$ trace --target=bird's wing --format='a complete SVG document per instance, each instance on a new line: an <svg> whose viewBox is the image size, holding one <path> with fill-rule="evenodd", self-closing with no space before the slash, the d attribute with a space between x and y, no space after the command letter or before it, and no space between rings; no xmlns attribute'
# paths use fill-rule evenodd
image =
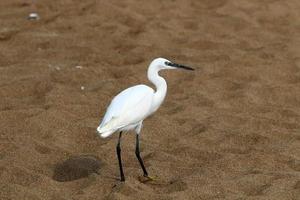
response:
<svg viewBox="0 0 300 200"><path fill-rule="evenodd" d="M138 85L129 88L123 91L113 98L108 108L100 125L101 132L111 131L113 129L118 129L125 126L136 123L141 120L145 117L151 107L153 94L154 93L153 89L145 85Z"/></svg>

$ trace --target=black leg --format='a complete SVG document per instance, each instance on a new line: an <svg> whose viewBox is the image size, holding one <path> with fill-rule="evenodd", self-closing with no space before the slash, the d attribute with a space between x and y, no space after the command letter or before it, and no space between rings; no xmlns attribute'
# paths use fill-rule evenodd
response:
<svg viewBox="0 0 300 200"><path fill-rule="evenodd" d="M148 177L148 174L143 162L142 158L140 157L139 142L139 136L137 133L136 138L136 148L135 152L136 156L138 159L143 171L145 177Z"/></svg>
<svg viewBox="0 0 300 200"><path fill-rule="evenodd" d="M116 148L118 159L120 171L121 180L122 182L125 181L125 177L123 171L122 163L121 158L121 149L120 144L121 142L122 130L119 134L118 142Z"/></svg>

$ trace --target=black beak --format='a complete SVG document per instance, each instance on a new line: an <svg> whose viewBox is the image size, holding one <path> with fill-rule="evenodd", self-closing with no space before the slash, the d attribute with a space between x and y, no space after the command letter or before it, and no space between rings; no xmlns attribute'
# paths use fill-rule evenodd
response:
<svg viewBox="0 0 300 200"><path fill-rule="evenodd" d="M194 69L188 66L183 65L175 63L169 62L165 62L165 64L172 67L181 68L187 70L194 70Z"/></svg>

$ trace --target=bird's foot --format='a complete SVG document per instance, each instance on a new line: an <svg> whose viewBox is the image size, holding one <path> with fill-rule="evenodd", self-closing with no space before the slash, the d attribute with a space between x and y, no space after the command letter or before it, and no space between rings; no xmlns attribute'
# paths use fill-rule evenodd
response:
<svg viewBox="0 0 300 200"><path fill-rule="evenodd" d="M114 191L118 190L124 185L125 181L125 177L121 177L121 179L120 179L114 184L112 188Z"/></svg>
<svg viewBox="0 0 300 200"><path fill-rule="evenodd" d="M140 177L139 176L139 181L143 183L149 182L152 181L156 181L157 179L157 177L149 176L150 175L145 175Z"/></svg>
<svg viewBox="0 0 300 200"><path fill-rule="evenodd" d="M154 176L146 176L147 179L149 179L149 181L156 181L158 177Z"/></svg>

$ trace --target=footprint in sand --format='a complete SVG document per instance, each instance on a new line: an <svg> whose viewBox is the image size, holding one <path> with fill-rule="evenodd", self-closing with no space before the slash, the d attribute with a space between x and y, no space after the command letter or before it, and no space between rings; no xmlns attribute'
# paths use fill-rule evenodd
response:
<svg viewBox="0 0 300 200"><path fill-rule="evenodd" d="M295 159L291 159L291 160L287 162L288 166L294 170L296 171L300 171L300 161Z"/></svg>
<svg viewBox="0 0 300 200"><path fill-rule="evenodd" d="M188 187L186 183L180 178L176 178L169 181L165 182L161 180L148 181L144 182L144 183L153 188L156 192L161 193L165 193L170 194L175 192L179 192L187 190Z"/></svg>
<svg viewBox="0 0 300 200"><path fill-rule="evenodd" d="M249 188L245 190L245 193L249 196L258 196L263 195L264 191L267 190L270 186L271 188L271 184L266 184L262 185L250 187Z"/></svg>
<svg viewBox="0 0 300 200"><path fill-rule="evenodd" d="M20 185L26 187L27 187L32 184L38 181L39 177L39 176L34 174L33 172L29 171L24 168L20 167L11 167L8 169L7 167L5 171L10 174L8 182L12 184L15 184ZM3 173L5 173L4 171Z"/></svg>
<svg viewBox="0 0 300 200"><path fill-rule="evenodd" d="M38 153L43 154L50 154L51 153L51 149L47 147L44 145L36 144L35 147L35 149Z"/></svg>

